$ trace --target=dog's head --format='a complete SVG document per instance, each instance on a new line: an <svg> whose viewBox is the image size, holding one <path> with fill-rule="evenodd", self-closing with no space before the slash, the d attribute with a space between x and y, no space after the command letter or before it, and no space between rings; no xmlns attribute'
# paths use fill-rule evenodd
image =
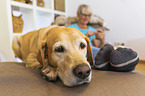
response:
<svg viewBox="0 0 145 96"><path fill-rule="evenodd" d="M47 66L47 65L45 62L47 59L49 64L55 68L60 78L66 86L71 86L78 85L84 83L89 83L91 80L91 73L92 75L90 64L93 64L92 53L91 49L90 44L89 38L87 37L78 30L74 28L55 27L51 29L50 29L45 40L42 44L41 54L41 58L43 63L43 68Z"/></svg>

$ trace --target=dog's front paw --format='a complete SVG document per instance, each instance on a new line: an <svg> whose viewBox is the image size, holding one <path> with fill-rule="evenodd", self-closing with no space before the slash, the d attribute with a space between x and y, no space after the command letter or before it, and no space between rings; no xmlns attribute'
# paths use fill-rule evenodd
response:
<svg viewBox="0 0 145 96"><path fill-rule="evenodd" d="M47 80L50 81L56 81L57 77L57 73L55 69L51 67L48 66L42 70L41 71L42 77Z"/></svg>

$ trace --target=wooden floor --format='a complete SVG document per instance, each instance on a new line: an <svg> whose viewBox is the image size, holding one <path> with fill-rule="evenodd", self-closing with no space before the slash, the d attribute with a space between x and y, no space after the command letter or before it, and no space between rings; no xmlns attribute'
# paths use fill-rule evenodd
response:
<svg viewBox="0 0 145 96"><path fill-rule="evenodd" d="M136 66L136 70L139 71L144 72L145 74L145 62L141 62Z"/></svg>

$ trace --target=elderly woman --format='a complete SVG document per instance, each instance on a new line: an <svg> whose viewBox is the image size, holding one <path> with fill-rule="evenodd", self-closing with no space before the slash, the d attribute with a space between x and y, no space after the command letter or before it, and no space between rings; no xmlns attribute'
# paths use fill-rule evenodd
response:
<svg viewBox="0 0 145 96"><path fill-rule="evenodd" d="M77 11L78 22L79 23L68 26L69 27L75 28L79 30L84 34L89 37L91 46L92 46L93 57L95 60L95 57L101 47L103 47L104 43L104 31L100 29L96 29L92 27L87 25L89 21L92 14L91 8L87 5L83 4L84 5L80 5Z"/></svg>

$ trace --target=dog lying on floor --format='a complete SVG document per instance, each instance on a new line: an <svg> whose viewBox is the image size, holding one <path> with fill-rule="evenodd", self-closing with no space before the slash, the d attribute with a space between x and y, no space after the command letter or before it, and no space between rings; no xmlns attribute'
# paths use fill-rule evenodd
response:
<svg viewBox="0 0 145 96"><path fill-rule="evenodd" d="M15 56L26 62L26 67L35 68L41 68L41 71L43 75L47 80L51 81L55 81L58 75L63 82L65 86L73 86L78 85L84 83L89 83L91 80L91 73L92 75L90 64L93 64L92 52L91 50L89 38L84 35L79 31L77 29L54 26L50 26L50 27L40 29L40 30L33 31L21 36L15 36L13 39L12 47L15 54ZM87 58L86 60L86 56L87 54Z"/></svg>

